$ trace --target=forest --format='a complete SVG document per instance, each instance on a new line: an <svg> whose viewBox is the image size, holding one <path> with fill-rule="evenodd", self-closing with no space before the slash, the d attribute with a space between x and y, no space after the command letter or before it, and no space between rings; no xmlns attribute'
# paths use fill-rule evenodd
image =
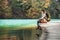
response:
<svg viewBox="0 0 60 40"><path fill-rule="evenodd" d="M40 13L42 9L45 9L47 12L48 13L52 16L50 17L54 19L59 19L60 17L60 0L0 0L0 19L36 19L40 17L41 15L40 14L42 13Z"/></svg>

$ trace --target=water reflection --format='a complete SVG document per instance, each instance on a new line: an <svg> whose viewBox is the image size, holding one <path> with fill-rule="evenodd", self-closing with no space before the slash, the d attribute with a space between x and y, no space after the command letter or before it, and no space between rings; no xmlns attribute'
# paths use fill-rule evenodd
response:
<svg viewBox="0 0 60 40"><path fill-rule="evenodd" d="M26 30L14 30L2 31L0 33L0 40L32 40L36 39L36 35L34 34L36 34L36 30L34 29L30 29Z"/></svg>

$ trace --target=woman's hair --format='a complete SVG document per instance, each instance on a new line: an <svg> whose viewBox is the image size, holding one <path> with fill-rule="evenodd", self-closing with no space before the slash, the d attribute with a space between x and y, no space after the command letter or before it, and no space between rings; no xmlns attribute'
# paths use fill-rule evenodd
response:
<svg viewBox="0 0 60 40"><path fill-rule="evenodd" d="M44 9L40 11L46 12Z"/></svg>

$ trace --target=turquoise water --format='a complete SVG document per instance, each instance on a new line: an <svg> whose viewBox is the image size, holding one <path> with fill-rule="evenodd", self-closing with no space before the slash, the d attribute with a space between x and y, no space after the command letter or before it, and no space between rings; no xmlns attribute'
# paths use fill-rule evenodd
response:
<svg viewBox="0 0 60 40"><path fill-rule="evenodd" d="M23 25L21 26L26 25L36 25L37 19L15 19L17 20L13 19L7 19L9 20L6 19L4 20L0 20L0 26L3 25L1 26L6 25L13 25L11 26L16 25Z"/></svg>
<svg viewBox="0 0 60 40"><path fill-rule="evenodd" d="M5 27L18 28L25 28L37 26L36 23L37 25L37 20L39 19L0 19L0 27ZM53 19L49 22L60 22L60 19Z"/></svg>

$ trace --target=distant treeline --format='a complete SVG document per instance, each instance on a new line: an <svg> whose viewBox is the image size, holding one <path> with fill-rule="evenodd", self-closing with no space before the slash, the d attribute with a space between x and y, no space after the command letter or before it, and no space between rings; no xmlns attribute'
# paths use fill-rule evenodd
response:
<svg viewBox="0 0 60 40"><path fill-rule="evenodd" d="M32 1L32 0L24 0L23 2L22 0L0 0L0 19L26 19L27 18L27 19L30 18L31 19L32 18L32 19L39 18L40 17L40 12L42 9L45 9L49 13L51 14L51 18L60 18L60 4L59 1L51 0L48 1L49 4L47 5L47 8L45 8L47 3L48 3L46 2L47 0L44 1L44 0L38 0L38 1L37 0L34 0ZM48 6L49 5L49 6Z"/></svg>

